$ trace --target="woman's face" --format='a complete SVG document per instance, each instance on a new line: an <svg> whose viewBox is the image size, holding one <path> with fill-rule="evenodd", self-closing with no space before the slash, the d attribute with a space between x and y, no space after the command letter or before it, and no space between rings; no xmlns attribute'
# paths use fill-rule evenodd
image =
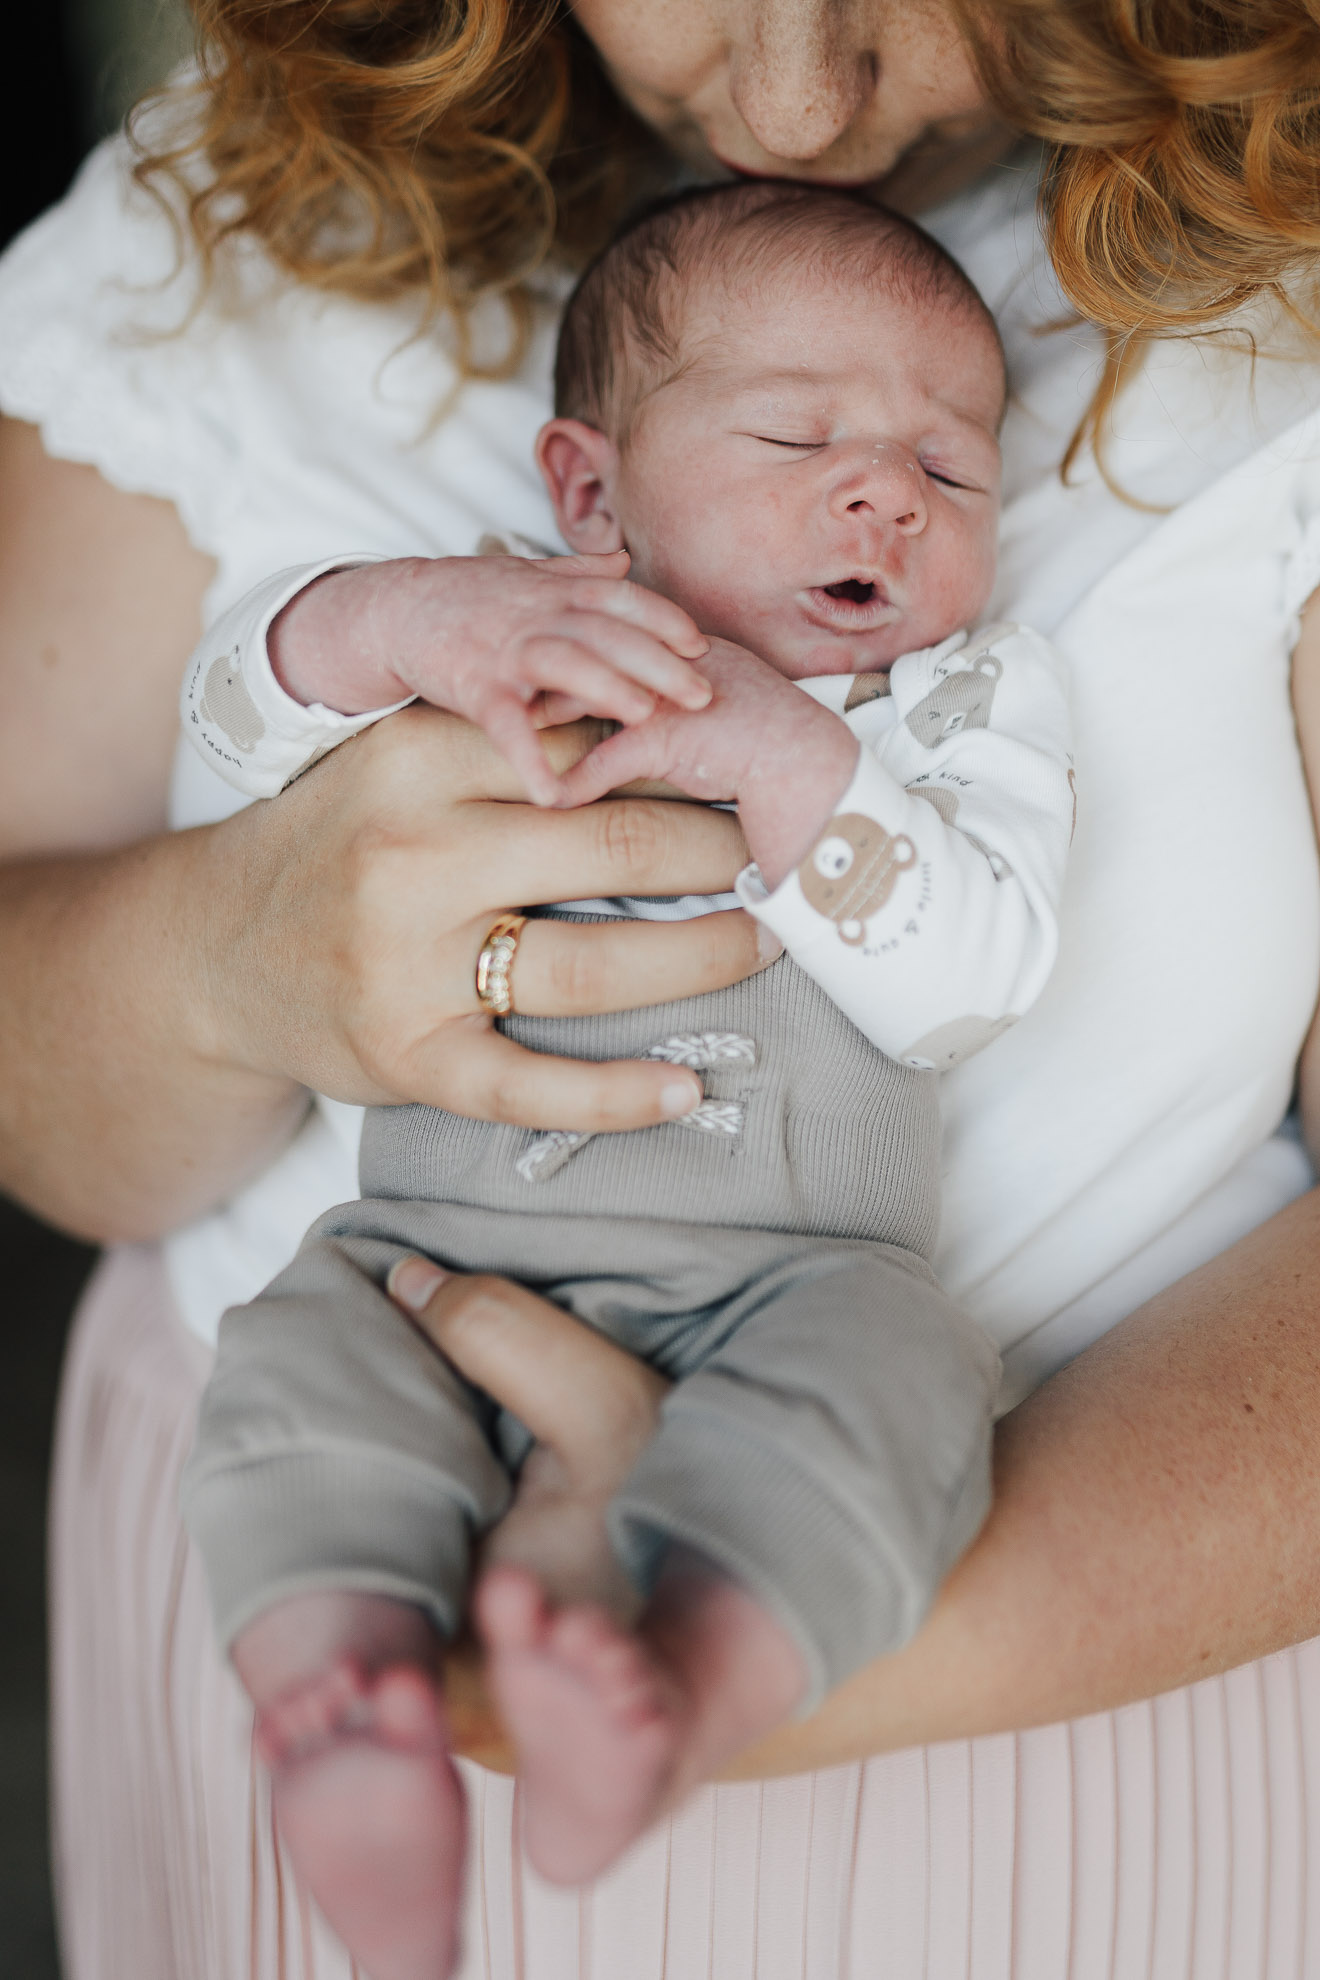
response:
<svg viewBox="0 0 1320 1980"><path fill-rule="evenodd" d="M826 183L881 185L889 203L915 211L946 196L1004 152L1013 138L986 105L970 56L945 0L575 0L574 14L596 45L620 93L687 163L707 171L719 164L742 172Z"/></svg>

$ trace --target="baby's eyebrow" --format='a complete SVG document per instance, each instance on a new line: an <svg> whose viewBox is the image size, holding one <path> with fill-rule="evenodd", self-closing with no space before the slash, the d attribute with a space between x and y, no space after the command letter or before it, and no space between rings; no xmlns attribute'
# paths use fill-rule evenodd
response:
<svg viewBox="0 0 1320 1980"><path fill-rule="evenodd" d="M830 372L788 368L747 374L736 382L740 392L749 395L794 389L800 391L823 392L838 384L847 374L841 371Z"/></svg>
<svg viewBox="0 0 1320 1980"><path fill-rule="evenodd" d="M828 370L784 367L745 375L733 380L733 393L739 399L769 399L775 396L828 396L833 390L849 388L855 375L851 367ZM984 423L976 414L939 393L917 386L919 392L933 410L968 431L985 431ZM720 382L719 373L725 367L711 366L716 382Z"/></svg>

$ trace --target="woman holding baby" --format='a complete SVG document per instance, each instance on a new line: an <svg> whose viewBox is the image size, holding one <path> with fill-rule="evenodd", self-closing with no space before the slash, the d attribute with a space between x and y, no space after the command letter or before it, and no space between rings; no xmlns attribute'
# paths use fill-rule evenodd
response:
<svg viewBox="0 0 1320 1980"><path fill-rule="evenodd" d="M425 303L520 275L546 236L547 173L567 256L592 246L665 162L869 185L921 215L997 311L1012 381L996 612L1046 630L1071 667L1080 802L1058 970L1028 1021L948 1079L941 1276L1006 1353L1005 1417L993 1512L910 1649L863 1672L747 1767L828 1775L706 1790L581 1902L527 1879L511 1854L508 1788L472 1775L471 1971L868 1972L885 1951L900 1972L1185 1972L1226 1955L1230 1974L1306 1968L1307 1812L1316 1748L1312 1306L1317 1214L1295 1146L1276 1135L1317 988L1314 849L1287 695L1291 656L1304 753L1313 701L1305 604L1320 580L1310 346L1270 288L1305 294L1316 216L1306 107L1320 51L1308 14L1001 6L976 21L933 9L589 5L567 26L520 12L507 21L212 10L206 167L188 162L193 234L215 266L198 311L169 226L107 153L4 271L12 696L5 778L7 971L5 1179L53 1217L137 1245L112 1257L91 1296L68 1380L56 1513L61 1879L72 1973L343 1972L342 1957L289 1887L173 1502L217 1314L261 1285L322 1207L353 1194L351 1121L332 1103L303 1121L306 1086L346 1103L428 1099L528 1127L629 1128L664 1116L662 1068L521 1062L480 1022L472 972L496 916L535 900L719 891L742 861L728 816L633 799L543 817L475 733L440 715L383 723L272 803L237 812L181 758L165 824L176 685L208 585L211 616L271 570L353 548L395 558L465 554L487 528L549 539L529 466L559 277L532 286L514 320L481 301L463 339L424 318ZM525 1297L449 1282L423 1315L458 1360L540 1432L578 1496L603 1493L647 1396ZM514 962L517 1007L539 1017L624 1008L734 982L756 965L754 926L730 913L667 924L529 924ZM1124 345L1126 332L1210 327L1233 308L1257 335L1255 374L1239 338ZM1021 130L1049 142L1043 244ZM145 138L157 158L184 141L158 121ZM462 366L490 375L444 397Z"/></svg>

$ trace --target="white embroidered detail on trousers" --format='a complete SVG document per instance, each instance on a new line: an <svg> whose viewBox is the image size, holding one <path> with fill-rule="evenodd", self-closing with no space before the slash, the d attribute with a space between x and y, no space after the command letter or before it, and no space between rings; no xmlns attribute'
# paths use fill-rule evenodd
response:
<svg viewBox="0 0 1320 1980"><path fill-rule="evenodd" d="M753 1067L756 1061L755 1041L735 1032L680 1033L656 1042L641 1056L699 1071L734 1066ZM539 1136L515 1161L515 1170L526 1183L544 1182L557 1173L593 1135L587 1132L552 1130ZM667 1125L704 1132L735 1136L742 1131L744 1111L740 1102L704 1098L692 1112Z"/></svg>

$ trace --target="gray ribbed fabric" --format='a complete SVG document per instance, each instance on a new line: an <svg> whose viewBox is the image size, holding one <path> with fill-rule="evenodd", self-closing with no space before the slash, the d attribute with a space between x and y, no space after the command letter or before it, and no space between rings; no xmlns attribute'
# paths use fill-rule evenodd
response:
<svg viewBox="0 0 1320 1980"><path fill-rule="evenodd" d="M509 1019L502 1029L530 1048L595 1061L641 1056L666 1037L712 1031L740 1034L756 1042L755 1067L711 1070L703 1079L710 1097L742 1102L746 1123L739 1137L705 1136L673 1125L593 1139L547 1184L527 1185L517 1173L517 1159L537 1137L522 1129L464 1120L424 1106L376 1110L368 1115L360 1154L363 1196L421 1198L488 1209L588 1220L572 1244L573 1256L616 1266L620 1257L605 1220L645 1214L676 1225L718 1224L817 1236L871 1239L930 1257L938 1230L939 1119L936 1075L899 1066L871 1045L805 972L787 958L728 990L635 1011L581 1019Z"/></svg>
<svg viewBox="0 0 1320 1980"><path fill-rule="evenodd" d="M669 1126L585 1141L548 1180L528 1182L517 1166L537 1136L414 1106L370 1113L361 1150L364 1199L322 1217L290 1266L257 1301L226 1315L183 1491L184 1514L205 1558L223 1640L280 1596L316 1585L370 1587L417 1602L449 1633L463 1611L470 1537L502 1513L527 1434L429 1348L382 1292L391 1264L417 1250L456 1270L502 1272L534 1287L676 1379L659 1431L614 1505L612 1528L624 1564L645 1589L671 1537L695 1545L742 1581L795 1635L813 1672L812 1698L914 1632L942 1575L973 1535L988 1505L990 1413L998 1362L983 1334L938 1289L927 1261L936 1231L939 1128L934 1075L898 1067L873 1048L790 961L715 995L595 1020L509 1022L521 1042L595 1060L640 1055L661 1039L702 1031L753 1039L757 1059L706 1074L707 1094L742 1109L737 1135Z"/></svg>

